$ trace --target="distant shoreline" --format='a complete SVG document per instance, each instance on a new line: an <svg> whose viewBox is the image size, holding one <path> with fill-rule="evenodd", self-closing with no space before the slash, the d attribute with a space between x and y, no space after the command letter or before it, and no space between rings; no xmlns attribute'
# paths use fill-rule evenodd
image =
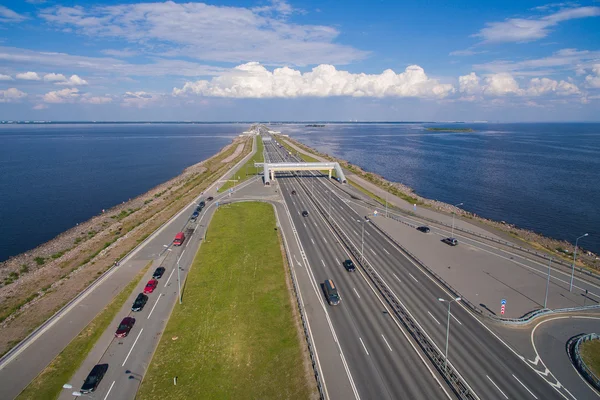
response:
<svg viewBox="0 0 600 400"><path fill-rule="evenodd" d="M441 132L476 132L471 128L444 128L430 127L425 129L428 131Z"/></svg>

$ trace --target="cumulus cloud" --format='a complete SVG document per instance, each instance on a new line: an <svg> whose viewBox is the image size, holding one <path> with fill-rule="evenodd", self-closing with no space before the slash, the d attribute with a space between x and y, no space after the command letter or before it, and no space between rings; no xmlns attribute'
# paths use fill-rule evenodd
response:
<svg viewBox="0 0 600 400"><path fill-rule="evenodd" d="M407 67L404 72L398 74L389 69L378 75L358 74L338 70L332 65L322 64L305 73L288 67L278 68L270 71L258 62L250 62L236 67L226 73L211 80L201 80L194 82L188 82L181 88L174 88L173 94L177 96L189 93L205 96L241 98L281 98L342 96L363 97L426 97L443 98L455 90L451 84L443 84L434 79L429 78L421 67L414 65Z"/></svg>
<svg viewBox="0 0 600 400"><path fill-rule="evenodd" d="M14 79L9 75L0 74L0 81L10 81Z"/></svg>
<svg viewBox="0 0 600 400"><path fill-rule="evenodd" d="M43 79L48 82L52 82L58 85L67 85L72 86L87 85L88 83L87 81L81 78L77 75L73 75L69 78L67 78L62 74L51 73L45 75Z"/></svg>
<svg viewBox="0 0 600 400"><path fill-rule="evenodd" d="M97 104L107 104L112 102L113 100L111 97L107 96L97 96L84 95L81 99L82 103L99 105Z"/></svg>
<svg viewBox="0 0 600 400"><path fill-rule="evenodd" d="M563 9L543 17L525 19L523 18L515 18L507 19L501 22L495 22L487 23L485 28L481 29L478 33L472 36L482 38L484 42L531 42L545 37L550 33L550 29L562 22L570 20L591 17L600 16L600 7L588 6L590 7L579 7Z"/></svg>
<svg viewBox="0 0 600 400"><path fill-rule="evenodd" d="M22 80L38 81L41 80L41 79L37 73L29 71L29 72L24 73L20 73L16 75L16 78Z"/></svg>
<svg viewBox="0 0 600 400"><path fill-rule="evenodd" d="M464 94L463 100L473 100L480 96L499 97L510 96L536 97L554 94L560 96L569 96L582 94L580 89L573 83L562 80L558 81L547 78L536 78L530 79L525 87L521 87L515 78L509 73L490 74L481 79L473 72L468 75L459 77L459 92Z"/></svg>
<svg viewBox="0 0 600 400"><path fill-rule="evenodd" d="M155 103L160 100L163 96L159 94L142 91L133 92L127 91L123 97L122 105L126 107L132 107L143 108Z"/></svg>
<svg viewBox="0 0 600 400"><path fill-rule="evenodd" d="M46 93L43 97L43 101L47 103L72 103L76 101L79 97L79 90L76 88L67 88L57 91L53 91Z"/></svg>
<svg viewBox="0 0 600 400"><path fill-rule="evenodd" d="M51 74L46 74L43 79L47 82L63 82L67 80L65 76L63 74L49 73Z"/></svg>
<svg viewBox="0 0 600 400"><path fill-rule="evenodd" d="M586 76L586 83L589 87L594 88L600 88L600 64L595 64L592 69L593 75L590 75Z"/></svg>
<svg viewBox="0 0 600 400"><path fill-rule="evenodd" d="M177 3L169 1L162 3L144 3L89 7L76 6L72 7L57 6L43 10L40 17L55 25L72 29L78 33L95 37L111 37L123 39L135 44L140 51L172 57L177 56L193 57L197 59L239 63L258 59L265 63L274 64L308 65L321 63L346 64L366 57L369 53L335 42L341 32L331 26L290 23L286 17L294 11L286 2L276 1L266 7L250 8L210 5L202 3Z"/></svg>
<svg viewBox="0 0 600 400"><path fill-rule="evenodd" d="M20 22L28 18L24 17L26 16L21 15L10 9L4 6L0 5L0 22L6 23L11 22Z"/></svg>
<svg viewBox="0 0 600 400"><path fill-rule="evenodd" d="M0 90L0 103L5 103L14 102L19 100L27 96L27 94L15 88L10 88L6 90Z"/></svg>

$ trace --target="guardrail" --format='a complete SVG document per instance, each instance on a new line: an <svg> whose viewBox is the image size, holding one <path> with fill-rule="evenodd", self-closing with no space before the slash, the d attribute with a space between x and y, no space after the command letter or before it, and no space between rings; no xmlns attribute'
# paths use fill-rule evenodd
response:
<svg viewBox="0 0 600 400"><path fill-rule="evenodd" d="M600 335L594 333L589 334L583 334L570 339L567 344L568 352L571 360L579 372L595 389L600 391L600 379L586 364L582 358L580 352L580 347L582 343L592 340L600 340Z"/></svg>
<svg viewBox="0 0 600 400"><path fill-rule="evenodd" d="M340 241L350 252L362 267L369 278L394 312L397 317L421 348L444 379L449 385L455 394L461 399L475 400L478 399L464 379L460 375L451 363L445 363L445 358L443 353L435 346L433 342L412 317L392 292L367 260L361 257L360 249L356 248L340 226L334 220L327 217L327 213L320 204L313 196L308 187L300 180L298 180L300 185L302 186L317 209L321 213Z"/></svg>

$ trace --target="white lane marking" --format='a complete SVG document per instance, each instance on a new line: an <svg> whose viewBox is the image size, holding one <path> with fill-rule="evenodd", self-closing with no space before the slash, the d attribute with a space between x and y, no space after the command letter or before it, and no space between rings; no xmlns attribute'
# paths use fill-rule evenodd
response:
<svg viewBox="0 0 600 400"><path fill-rule="evenodd" d="M160 294L156 301L147 318L147 319L151 319L150 318L157 304L161 297Z"/></svg>
<svg viewBox="0 0 600 400"><path fill-rule="evenodd" d="M383 249L389 256L390 254L384 247Z"/></svg>
<svg viewBox="0 0 600 400"><path fill-rule="evenodd" d="M325 237L323 237L324 242L327 243L327 241Z"/></svg>
<svg viewBox="0 0 600 400"><path fill-rule="evenodd" d="M401 283L402 282L395 273L392 273L395 278Z"/></svg>
<svg viewBox="0 0 600 400"><path fill-rule="evenodd" d="M363 341L362 342L362 338L359 337L359 339L367 355L369 355L369 354Z"/></svg>
<svg viewBox="0 0 600 400"><path fill-rule="evenodd" d="M315 243L313 239L311 237L311 241L314 246L315 244Z"/></svg>
<svg viewBox="0 0 600 400"><path fill-rule="evenodd" d="M108 397L116 381L113 381L107 393L104 398L104 400L106 400Z"/></svg>
<svg viewBox="0 0 600 400"><path fill-rule="evenodd" d="M177 261L178 262L180 261L183 256L185 252L185 249L184 249L181 254ZM189 244L189 240L188 238L188 242Z"/></svg>
<svg viewBox="0 0 600 400"><path fill-rule="evenodd" d="M391 352L393 351L391 347L387 341L384 335L382 333L381 335L387 346Z"/></svg>
<svg viewBox="0 0 600 400"><path fill-rule="evenodd" d="M450 314L455 321L461 325L463 324L451 313L452 314Z"/></svg>
<svg viewBox="0 0 600 400"><path fill-rule="evenodd" d="M356 235L357 235L359 234L355 231L357 230L353 230Z"/></svg>
<svg viewBox="0 0 600 400"><path fill-rule="evenodd" d="M440 324L440 322L433 316L431 312L428 311L428 313L434 320L439 326Z"/></svg>
<svg viewBox="0 0 600 400"><path fill-rule="evenodd" d="M306 224L303 222L304 227L307 228Z"/></svg>
<svg viewBox="0 0 600 400"><path fill-rule="evenodd" d="M357 291L356 288L353 288L353 289L355 292L358 298L360 299L360 296Z"/></svg>
<svg viewBox="0 0 600 400"><path fill-rule="evenodd" d="M538 399L532 391L528 388L513 374L512 375L526 390L536 399Z"/></svg>
<svg viewBox="0 0 600 400"><path fill-rule="evenodd" d="M336 256L336 263L339 264L340 264L340 262L338 258Z"/></svg>
<svg viewBox="0 0 600 400"><path fill-rule="evenodd" d="M165 287L167 287L168 284L175 270L175 269L174 267L168 278L164 286Z"/></svg>
<svg viewBox="0 0 600 400"><path fill-rule="evenodd" d="M370 247L369 249L375 256L376 254Z"/></svg>
<svg viewBox="0 0 600 400"><path fill-rule="evenodd" d="M372 235L367 231L365 231L366 234L370 236Z"/></svg>
<svg viewBox="0 0 600 400"><path fill-rule="evenodd" d="M324 268L326 266L323 259L321 259L321 261Z"/></svg>
<svg viewBox="0 0 600 400"><path fill-rule="evenodd" d="M486 376L487 378L497 389L507 400L508 398L505 394L491 378L487 375Z"/></svg>
<svg viewBox="0 0 600 400"><path fill-rule="evenodd" d="M124 366L131 353L137 342L139 338L143 331L143 328L142 328L139 333L131 348L126 357L122 365L122 367Z"/></svg>
<svg viewBox="0 0 600 400"><path fill-rule="evenodd" d="M418 280L410 273L409 272L410 277L416 281L418 284Z"/></svg>

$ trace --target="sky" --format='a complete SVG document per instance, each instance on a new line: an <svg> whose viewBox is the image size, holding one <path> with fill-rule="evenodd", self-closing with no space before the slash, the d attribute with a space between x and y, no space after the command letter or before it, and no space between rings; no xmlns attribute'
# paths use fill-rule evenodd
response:
<svg viewBox="0 0 600 400"><path fill-rule="evenodd" d="M502 122L567 121L600 121L600 1L550 3L542 1L448 1L409 2L389 1L277 0L184 2L5 0L0 5L0 120L91 121L476 121Z"/></svg>

